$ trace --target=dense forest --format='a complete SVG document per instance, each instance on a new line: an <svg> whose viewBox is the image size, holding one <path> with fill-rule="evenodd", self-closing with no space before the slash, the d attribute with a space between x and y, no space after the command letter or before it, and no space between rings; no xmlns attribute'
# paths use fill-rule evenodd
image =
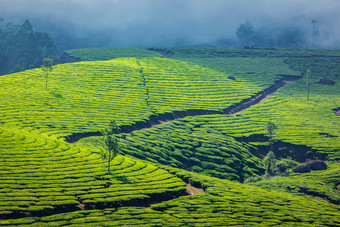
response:
<svg viewBox="0 0 340 227"><path fill-rule="evenodd" d="M53 40L48 33L42 32L35 32L32 25L29 20L25 20L25 22L21 25L16 25L9 23L5 26L0 26L0 75L5 74L22 71L22 70L34 68L42 66L42 58L55 58L57 54L57 50Z"/></svg>

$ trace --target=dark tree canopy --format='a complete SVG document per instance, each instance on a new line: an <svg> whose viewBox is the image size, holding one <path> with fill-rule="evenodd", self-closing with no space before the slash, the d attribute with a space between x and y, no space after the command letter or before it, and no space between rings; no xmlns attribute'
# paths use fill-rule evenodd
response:
<svg viewBox="0 0 340 227"><path fill-rule="evenodd" d="M27 31L28 32L32 32L33 31L33 27L31 23L27 18L22 26L21 26L23 30Z"/></svg>
<svg viewBox="0 0 340 227"><path fill-rule="evenodd" d="M8 24L0 30L0 75L10 73L21 71L27 69L35 68L40 67L43 60L43 58L55 58L57 53L55 44L48 34L43 32L34 32L33 27L29 20L27 20L20 26L15 25L11 24Z"/></svg>
<svg viewBox="0 0 340 227"><path fill-rule="evenodd" d="M236 32L236 35L239 40L244 44L242 45L247 45L252 46L253 44L253 37L254 31L255 33L254 27L250 21L248 19L245 23L240 25Z"/></svg>

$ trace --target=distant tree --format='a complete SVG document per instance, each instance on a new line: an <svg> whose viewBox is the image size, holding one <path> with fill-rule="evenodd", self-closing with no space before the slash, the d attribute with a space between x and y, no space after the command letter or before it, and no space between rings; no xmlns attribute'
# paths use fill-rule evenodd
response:
<svg viewBox="0 0 340 227"><path fill-rule="evenodd" d="M250 21L248 19L245 23L240 25L236 32L236 35L239 40L243 43L243 45L249 46L253 46L253 41L254 27Z"/></svg>
<svg viewBox="0 0 340 227"><path fill-rule="evenodd" d="M33 31L33 27L31 23L27 18L24 23L21 27L22 29L28 32L32 32Z"/></svg>
<svg viewBox="0 0 340 227"><path fill-rule="evenodd" d="M272 173L273 170L275 166L275 154L271 151L269 151L269 152L266 156L263 161L264 164L266 169L266 173L268 174Z"/></svg>
<svg viewBox="0 0 340 227"><path fill-rule="evenodd" d="M49 72L51 72L53 68L53 60L49 58L44 58L43 60L42 71L43 69L46 73L46 89L47 91L48 78Z"/></svg>
<svg viewBox="0 0 340 227"><path fill-rule="evenodd" d="M110 172L110 165L112 160L118 155L119 151L119 142L118 138L113 134L115 134L119 132L119 128L116 123L115 121L111 121L108 128L107 128L102 131L102 133L104 137L104 149L101 150L101 154L102 158L107 160L108 164L108 172Z"/></svg>
<svg viewBox="0 0 340 227"><path fill-rule="evenodd" d="M319 36L319 32L317 28L316 27L317 22L314 18L311 23L312 23L312 46L315 46L316 45L317 37Z"/></svg>
<svg viewBox="0 0 340 227"><path fill-rule="evenodd" d="M306 76L307 83L306 81L307 87L307 101L309 101L310 86L311 82L310 84L310 71L308 68Z"/></svg>
<svg viewBox="0 0 340 227"><path fill-rule="evenodd" d="M275 129L279 128L273 123L274 122L269 121L266 126L267 134L270 138L269 137L270 150L273 150L273 147L272 147L274 140L273 141L273 136L275 133Z"/></svg>
<svg viewBox="0 0 340 227"><path fill-rule="evenodd" d="M277 39L278 45L280 47L286 47L297 48L301 47L306 46L306 39L305 34L301 29L297 28L287 28L280 32Z"/></svg>

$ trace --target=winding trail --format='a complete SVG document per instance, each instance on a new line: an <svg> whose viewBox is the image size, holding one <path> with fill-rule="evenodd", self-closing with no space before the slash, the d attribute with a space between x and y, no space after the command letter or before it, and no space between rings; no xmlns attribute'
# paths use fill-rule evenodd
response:
<svg viewBox="0 0 340 227"><path fill-rule="evenodd" d="M158 114L154 114L150 116L148 120L144 121L138 121L133 124L129 125L124 125L120 126L120 133L131 133L132 131L139 130L156 126L166 122L187 117L188 116L210 115L217 114L228 114L236 117L240 113L251 106L264 102L270 98L278 89L296 80L301 79L300 76L285 75L281 75L282 79L278 80L271 86L261 91L249 98L245 99L234 105L224 109L220 111L212 110L205 110L189 109L185 111L174 111L170 113ZM66 137L66 141L70 143L75 143L81 139L93 136L100 136L102 135L100 131L94 131L96 132L74 133Z"/></svg>
<svg viewBox="0 0 340 227"><path fill-rule="evenodd" d="M268 88L268 91L263 91L263 95L259 94L255 96L255 97L248 101L245 101L244 104L242 104L231 111L230 110L229 114L236 117L238 113L239 114L241 113L245 110L251 106L255 105L260 104L268 100L272 96L276 93L277 89L286 85L294 81L295 80L282 80L282 83L279 83L272 88L273 89Z"/></svg>

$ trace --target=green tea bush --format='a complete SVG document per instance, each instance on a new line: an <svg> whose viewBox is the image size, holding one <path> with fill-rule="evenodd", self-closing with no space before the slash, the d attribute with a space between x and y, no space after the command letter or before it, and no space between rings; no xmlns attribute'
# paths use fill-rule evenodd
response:
<svg viewBox="0 0 340 227"><path fill-rule="evenodd" d="M67 143L61 139L41 136L37 130L13 127L1 128L1 147L7 149L1 149L0 186L0 212L1 218L21 217L26 215L41 216L56 212L77 210L80 204L100 207L104 203L110 203L114 206L122 206L122 204L137 201L141 203L145 200L152 200L163 194L176 195L185 191L185 183L167 172L153 165L119 155L112 163L111 174L106 174L104 163L97 152L99 148L89 148L80 143L75 145Z"/></svg>

